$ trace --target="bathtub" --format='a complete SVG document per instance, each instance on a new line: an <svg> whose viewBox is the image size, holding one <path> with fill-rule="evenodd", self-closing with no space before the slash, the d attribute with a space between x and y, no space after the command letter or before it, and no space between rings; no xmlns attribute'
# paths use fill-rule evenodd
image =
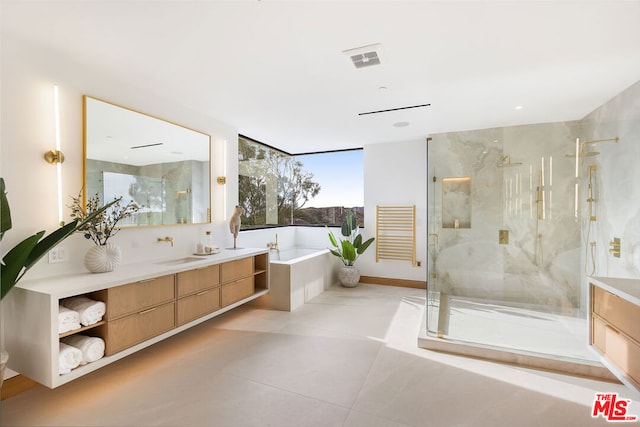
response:
<svg viewBox="0 0 640 427"><path fill-rule="evenodd" d="M264 308L287 311L292 311L301 306L312 298L320 294L331 286L335 277L334 264L331 259L331 255L328 249L293 248L279 251L271 250L269 254L270 278L270 289L269 293L253 301L253 305Z"/></svg>

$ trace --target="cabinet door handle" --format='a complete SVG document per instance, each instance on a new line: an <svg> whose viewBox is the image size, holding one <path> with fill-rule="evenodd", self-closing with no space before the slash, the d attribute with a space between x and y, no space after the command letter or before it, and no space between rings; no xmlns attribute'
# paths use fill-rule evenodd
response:
<svg viewBox="0 0 640 427"><path fill-rule="evenodd" d="M152 279L147 279L139 281L138 283L143 283L150 282L156 280L155 278L150 278Z"/></svg>
<svg viewBox="0 0 640 427"><path fill-rule="evenodd" d="M615 328L609 325L606 325L606 327L616 334L620 334L620 332Z"/></svg>
<svg viewBox="0 0 640 427"><path fill-rule="evenodd" d="M151 312L156 310L157 308L158 307L154 307L140 312L137 314L142 315L143 315Z"/></svg>
<svg viewBox="0 0 640 427"><path fill-rule="evenodd" d="M200 296L205 294L211 291L209 290L204 290L206 291L202 291L196 294L196 296Z"/></svg>

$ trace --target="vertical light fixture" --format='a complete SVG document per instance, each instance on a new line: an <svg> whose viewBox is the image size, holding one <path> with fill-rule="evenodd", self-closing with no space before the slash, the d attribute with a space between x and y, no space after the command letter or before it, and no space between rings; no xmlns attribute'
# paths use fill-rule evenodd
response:
<svg viewBox="0 0 640 427"><path fill-rule="evenodd" d="M56 85L53 86L54 102L54 115L55 137L55 150L61 157L61 146L60 125L59 102L59 87ZM59 223L63 223L62 191L62 176L61 165L63 160L63 156L56 164L57 182L58 220Z"/></svg>
<svg viewBox="0 0 640 427"><path fill-rule="evenodd" d="M225 178L225 182L226 184L227 170L227 142L226 138L223 142L223 175ZM227 219L227 190L226 186L224 187L223 188L223 218L226 222Z"/></svg>
<svg viewBox="0 0 640 427"><path fill-rule="evenodd" d="M578 180L579 176L579 162L580 146L580 142L579 138L576 138L576 152L575 159L576 157L575 168L575 180L574 199L575 197L574 204L574 215L576 219L579 217L579 211L578 207L579 203L579 184Z"/></svg>

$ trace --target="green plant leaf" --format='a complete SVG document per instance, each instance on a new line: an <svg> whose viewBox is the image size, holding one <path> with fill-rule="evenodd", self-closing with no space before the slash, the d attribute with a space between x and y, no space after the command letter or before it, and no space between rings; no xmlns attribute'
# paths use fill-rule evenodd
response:
<svg viewBox="0 0 640 427"><path fill-rule="evenodd" d="M341 234L346 237L348 237L351 235L352 229L349 222L346 220L344 221L343 222L341 228Z"/></svg>
<svg viewBox="0 0 640 427"><path fill-rule="evenodd" d="M0 177L0 241L7 230L12 229L12 224L9 205L6 193L6 189L4 179Z"/></svg>
<svg viewBox="0 0 640 427"><path fill-rule="evenodd" d="M345 240L343 241L342 242L342 254L344 259L349 262L349 265L352 265L356 258L356 251L352 243L346 240Z"/></svg>
<svg viewBox="0 0 640 427"><path fill-rule="evenodd" d="M362 242L362 235L358 234L355 238L353 244L356 249L358 249Z"/></svg>
<svg viewBox="0 0 640 427"><path fill-rule="evenodd" d="M337 248L338 246L337 240L336 239L332 232L327 228L329 238L332 245Z"/></svg>
<svg viewBox="0 0 640 427"><path fill-rule="evenodd" d="M0 299L4 298L7 293L12 289L16 282L19 274L20 274L31 252L37 243L44 234L44 231L40 231L19 243L4 256L1 268L0 280L1 282L1 294Z"/></svg>
<svg viewBox="0 0 640 427"><path fill-rule="evenodd" d="M357 253L360 254L364 253L367 248L374 242L375 238L373 237L363 243L363 244L358 247Z"/></svg>
<svg viewBox="0 0 640 427"><path fill-rule="evenodd" d="M330 252L337 257L342 258L342 254L336 250L332 249L329 249Z"/></svg>

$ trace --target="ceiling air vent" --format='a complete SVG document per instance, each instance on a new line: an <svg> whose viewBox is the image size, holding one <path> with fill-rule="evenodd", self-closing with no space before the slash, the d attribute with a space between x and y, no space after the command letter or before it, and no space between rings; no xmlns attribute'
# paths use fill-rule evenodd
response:
<svg viewBox="0 0 640 427"><path fill-rule="evenodd" d="M382 46L379 44L374 44L343 51L344 54L348 55L357 70L358 69L378 65L380 65L382 61Z"/></svg>

